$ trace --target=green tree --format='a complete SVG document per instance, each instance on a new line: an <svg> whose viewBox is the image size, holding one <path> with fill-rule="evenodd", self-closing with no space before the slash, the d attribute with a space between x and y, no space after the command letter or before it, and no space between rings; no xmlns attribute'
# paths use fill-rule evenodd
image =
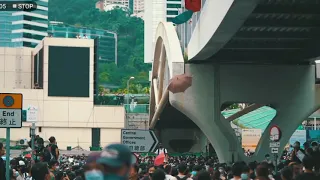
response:
<svg viewBox="0 0 320 180"><path fill-rule="evenodd" d="M115 85L119 85L122 89L126 89L126 82L130 76L134 76L136 82L148 82L149 71L151 68L150 64L144 64L144 24L142 18L132 17L125 11L119 8L105 12L101 12L97 9L95 9L95 4L98 0L54 0L49 2L49 20L54 21L60 21L66 24L109 30L117 33L118 39L118 67L114 64L103 64L99 63L99 83L106 83ZM142 88L150 86L148 83L140 83Z"/></svg>

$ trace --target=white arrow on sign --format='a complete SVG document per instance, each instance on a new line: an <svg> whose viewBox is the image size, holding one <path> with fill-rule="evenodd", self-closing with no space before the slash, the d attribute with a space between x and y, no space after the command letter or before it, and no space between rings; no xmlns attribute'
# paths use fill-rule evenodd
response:
<svg viewBox="0 0 320 180"><path fill-rule="evenodd" d="M278 148L271 148L271 153L274 154L278 154Z"/></svg>
<svg viewBox="0 0 320 180"><path fill-rule="evenodd" d="M149 130L136 130L126 129L122 129L121 132L121 143L125 145L129 146L132 152L142 153L147 152L154 152L159 142L153 131Z"/></svg>

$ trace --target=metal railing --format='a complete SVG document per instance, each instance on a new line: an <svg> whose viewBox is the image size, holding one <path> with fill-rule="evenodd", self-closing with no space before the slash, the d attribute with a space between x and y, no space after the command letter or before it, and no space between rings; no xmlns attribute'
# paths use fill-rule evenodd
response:
<svg viewBox="0 0 320 180"><path fill-rule="evenodd" d="M149 104L124 104L124 106L126 113L149 113Z"/></svg>
<svg viewBox="0 0 320 180"><path fill-rule="evenodd" d="M122 106L126 104L126 103L131 101L133 100L135 100L133 101L138 103L135 105L145 104L149 103L149 95L147 94L130 94L130 96L125 94L124 95L108 94L106 95L95 95L94 98L94 104L97 105L105 105ZM128 102L128 98L130 98L130 99ZM127 105L129 105L128 103Z"/></svg>

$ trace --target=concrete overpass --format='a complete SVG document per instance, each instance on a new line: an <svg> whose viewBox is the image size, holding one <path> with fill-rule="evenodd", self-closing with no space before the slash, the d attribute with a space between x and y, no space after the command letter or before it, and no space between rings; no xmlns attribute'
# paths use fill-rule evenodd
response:
<svg viewBox="0 0 320 180"><path fill-rule="evenodd" d="M173 25L169 23L159 23L156 35L156 43L152 73L152 77L150 105L150 128L158 127L165 129L178 128L190 131L178 133L177 129L173 129L169 138L174 137L181 133L186 136L190 136L191 132L204 133L215 149L220 161L225 162L238 159L249 161L245 156L230 124L220 113L222 108L231 103L239 102L262 104L267 104L277 110L277 115L270 123L268 127L277 124L283 131L280 148L283 148L300 123L312 113L320 107L319 89L315 84L315 70L314 61L320 54L316 43L320 37L319 25L320 12L316 10L320 5L318 1L252 0L216 0L206 2L203 7L197 23L192 34L188 47L188 53L189 61L185 63L178 38ZM193 75L193 85L186 92L175 94L169 93L165 90L171 77L185 73ZM268 133L264 133L258 145L255 155L251 160L262 160L265 154L270 153ZM192 137L198 137L199 147L206 141L197 135Z"/></svg>

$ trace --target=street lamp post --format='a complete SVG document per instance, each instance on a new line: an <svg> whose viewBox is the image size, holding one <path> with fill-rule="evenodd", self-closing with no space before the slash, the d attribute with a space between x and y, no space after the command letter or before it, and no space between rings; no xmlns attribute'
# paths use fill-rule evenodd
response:
<svg viewBox="0 0 320 180"><path fill-rule="evenodd" d="M130 81L131 80L135 79L135 76L134 78L133 76L129 78L127 82L127 104L129 104L130 100L129 102L130 97L129 99L130 96L128 95L130 95L129 91L129 87L130 83L129 85Z"/></svg>

